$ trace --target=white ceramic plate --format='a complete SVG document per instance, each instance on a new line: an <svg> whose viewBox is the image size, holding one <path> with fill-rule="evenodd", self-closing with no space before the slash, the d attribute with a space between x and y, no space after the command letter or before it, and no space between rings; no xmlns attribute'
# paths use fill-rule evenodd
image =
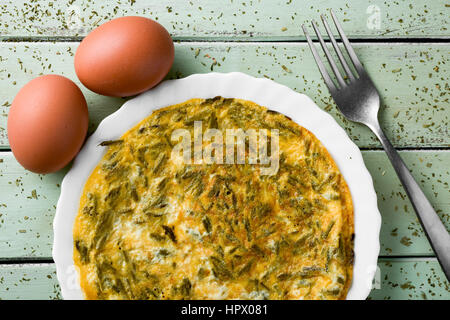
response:
<svg viewBox="0 0 450 320"><path fill-rule="evenodd" d="M355 230L353 281L346 299L365 299L370 292L379 254L379 235L381 219L377 206L377 199L374 189L372 179L364 164L360 150L350 139L345 132L328 113L324 112L308 97L265 78L255 78L242 73L225 73L194 74L184 79L165 81L155 88L128 101L117 111L103 120L96 131L88 140L76 158L70 170L64 178L54 220L54 233L53 256L62 293L63 299L84 299L78 283L78 274L74 267L72 227L79 207L79 201L85 182L102 157L106 149L97 145L102 141L117 139L156 109L183 102L192 98L210 98L218 96L248 100L284 114L300 125L311 131L325 146L335 161L348 184L353 199Z"/></svg>

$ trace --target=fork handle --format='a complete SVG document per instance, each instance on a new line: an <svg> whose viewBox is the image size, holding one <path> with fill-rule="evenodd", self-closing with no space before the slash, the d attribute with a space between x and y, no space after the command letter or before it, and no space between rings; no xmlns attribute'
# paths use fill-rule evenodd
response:
<svg viewBox="0 0 450 320"><path fill-rule="evenodd" d="M404 187L409 198L424 229L429 241L448 280L450 281L450 235L446 228L421 189L415 180L407 167L391 143L385 135L378 122L368 125L381 142L400 180Z"/></svg>

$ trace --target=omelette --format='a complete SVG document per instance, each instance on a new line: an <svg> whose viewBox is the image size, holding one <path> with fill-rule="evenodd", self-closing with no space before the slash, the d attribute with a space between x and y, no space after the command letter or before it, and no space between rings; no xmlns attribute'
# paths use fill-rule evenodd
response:
<svg viewBox="0 0 450 320"><path fill-rule="evenodd" d="M218 97L211 99L193 99L157 110L124 134L120 139L102 142L98 147L106 149L103 157L91 174L84 187L73 229L74 259L79 275L80 285L86 299L315 299L345 299L352 280L354 224L351 195L345 180L327 150L313 134L284 115L245 100ZM269 165L246 160L242 163L203 161L185 161L174 149L178 142L173 136L174 131L181 128L195 138L195 124L202 123L200 134L209 129L224 132L228 129L265 130L268 145L275 142L275 131L278 145L277 170L270 174L262 174L262 170ZM245 155L249 156L251 144L244 139ZM205 148L214 141L205 139L201 147Z"/></svg>

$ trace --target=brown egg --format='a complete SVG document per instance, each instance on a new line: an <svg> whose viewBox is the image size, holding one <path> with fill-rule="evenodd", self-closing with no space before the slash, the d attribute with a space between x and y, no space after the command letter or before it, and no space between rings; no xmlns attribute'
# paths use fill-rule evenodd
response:
<svg viewBox="0 0 450 320"><path fill-rule="evenodd" d="M173 64L174 56L174 47L172 39L166 29L158 23L148 18L131 16L114 19L100 26L87 35L78 47L75 56L75 70L78 77L83 84L92 91L104 95L121 97L135 95L151 88L158 84L167 74Z"/></svg>
<svg viewBox="0 0 450 320"><path fill-rule="evenodd" d="M9 142L13 153L19 163L28 170L38 173L48 173L57 171L67 165L79 151L84 141L88 126L88 111L86 101L82 93L75 83L65 77L57 75L45 75L34 79L27 83L18 93L12 103L9 113L7 126Z"/></svg>

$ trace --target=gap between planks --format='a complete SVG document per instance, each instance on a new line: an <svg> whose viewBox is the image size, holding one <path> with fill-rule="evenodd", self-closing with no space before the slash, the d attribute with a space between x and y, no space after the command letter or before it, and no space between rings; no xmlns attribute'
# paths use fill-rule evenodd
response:
<svg viewBox="0 0 450 320"><path fill-rule="evenodd" d="M56 263L51 257L47 258L0 258L0 267L7 265L48 265ZM378 262L392 261L401 262L407 262L428 261L437 261L437 258L434 256L378 256Z"/></svg>
<svg viewBox="0 0 450 320"><path fill-rule="evenodd" d="M34 264L54 264L54 260L50 257L37 258L29 257L31 258L25 257L23 258L0 258L0 266L5 265L13 265Z"/></svg>
<svg viewBox="0 0 450 320"><path fill-rule="evenodd" d="M394 148L398 151L411 152L411 153L416 152L429 152L438 151L436 152L445 151L450 151L450 145L449 147L445 146L441 147L429 147L425 146L420 148L414 147L398 147ZM360 151L376 152L383 151L384 151L384 149L380 147L379 148L373 147L375 148L359 147L358 147ZM10 153L13 151L9 148L4 148L0 145L0 153Z"/></svg>
<svg viewBox="0 0 450 320"><path fill-rule="evenodd" d="M174 42L184 42L188 43L203 42L214 42L233 43L235 42L250 43L260 42L265 43L290 43L288 42L297 43L307 43L306 38L299 36L298 38L294 37L288 38L280 38L274 37L271 39L258 38L236 39L232 38L228 39L209 37L174 37L172 38ZM431 37L429 38L353 38L349 38L350 42L355 43L428 43L450 43L450 38L442 37L435 38ZM3 42L81 42L84 38L84 36L54 37L11 37L7 36L1 37L0 35L0 41ZM318 42L317 36L311 35L314 42ZM330 42L328 36L324 36L325 42ZM337 38L337 42L341 42L341 38Z"/></svg>

